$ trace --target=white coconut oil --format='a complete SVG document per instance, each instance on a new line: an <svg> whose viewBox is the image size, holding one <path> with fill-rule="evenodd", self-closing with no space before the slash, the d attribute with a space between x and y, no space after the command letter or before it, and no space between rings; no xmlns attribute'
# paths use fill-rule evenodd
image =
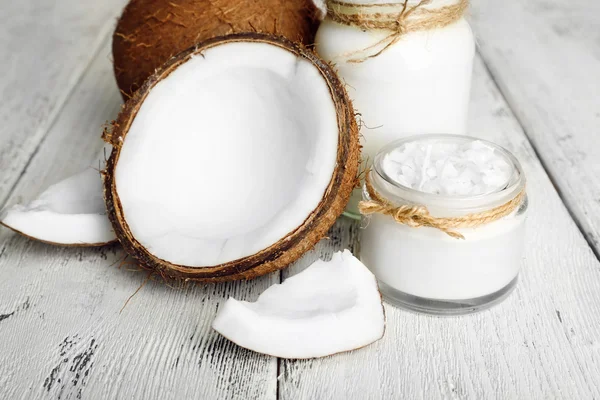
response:
<svg viewBox="0 0 600 400"><path fill-rule="evenodd" d="M445 218L480 214L501 206L521 195L522 199L510 213L501 218L469 228L458 227L453 230L463 238L452 237L438 228L427 226L410 226L396 221L392 216L377 213L364 217L361 239L361 259L377 278L384 297L392 303L414 310L442 314L453 314L474 311L496 303L505 297L516 284L524 247L524 224L528 198L522 195L525 179L518 161L507 151L492 143L463 136L449 135L426 135L404 139L387 146L376 156L369 178L373 190L392 205L424 205L432 216ZM365 201L372 199L366 188L363 193Z"/></svg>
<svg viewBox="0 0 600 400"><path fill-rule="evenodd" d="M332 1L325 1L330 12L320 26L316 36L316 50L321 57L334 64L339 74L347 84L347 91L361 119L361 139L363 160L370 164L378 150L392 141L415 133L438 133L465 134L466 128L472 70L475 46L472 32L467 21L462 17L442 28L417 30L405 34L379 54L373 56L389 44L390 29L367 29L334 21L331 16ZM355 10L358 14L364 11L386 13L390 15L401 12L405 2L390 2L386 0L344 0L348 4L369 7ZM422 7L434 11L457 4L459 0L433 0ZM407 8L417 6L421 1L408 0Z"/></svg>

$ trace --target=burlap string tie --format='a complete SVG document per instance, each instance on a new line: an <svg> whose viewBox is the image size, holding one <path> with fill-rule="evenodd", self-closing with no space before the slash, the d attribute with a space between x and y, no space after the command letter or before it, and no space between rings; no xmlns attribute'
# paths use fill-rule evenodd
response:
<svg viewBox="0 0 600 400"><path fill-rule="evenodd" d="M437 8L426 8L433 0L422 0L413 6L408 5L409 0L403 2L376 4L356 4L335 0L327 0L327 14L330 19L341 24L357 27L363 31L374 30L389 30L390 34L374 44L364 49L343 55L349 57L363 52L376 51L371 55L350 58L346 62L355 63L360 63L370 58L376 57L400 40L404 34L418 31L442 28L455 22L463 16L469 4L469 0L459 0L455 3Z"/></svg>
<svg viewBox="0 0 600 400"><path fill-rule="evenodd" d="M391 203L380 195L374 188L370 180L370 173L367 173L365 184L370 200L361 201L358 207L361 214L365 215L369 215L377 213L393 217L396 222L412 227L431 227L439 230L454 238L460 239L464 239L464 236L453 229L460 228L470 228L486 224L497 220L510 214L519 207L525 196L525 188L512 199L504 204L489 210L479 213L469 214L458 217L435 217L431 215L426 207L422 205L406 205L398 206Z"/></svg>

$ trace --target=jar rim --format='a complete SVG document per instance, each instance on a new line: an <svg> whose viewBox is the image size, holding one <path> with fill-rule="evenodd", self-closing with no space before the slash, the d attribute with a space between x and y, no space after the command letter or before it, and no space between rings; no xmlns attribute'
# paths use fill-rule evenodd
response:
<svg viewBox="0 0 600 400"><path fill-rule="evenodd" d="M421 134L410 136L391 142L379 150L374 159L371 176L375 189L394 202L424 205L430 207L470 212L494 207L509 201L519 194L525 186L525 176L518 160L511 152L499 145L487 140L471 136L451 134ZM490 192L472 195L448 195L425 192L403 185L388 175L382 166L384 157L395 149L411 142L422 142L431 140L469 142L481 142L502 156L511 167L512 173L505 184Z"/></svg>

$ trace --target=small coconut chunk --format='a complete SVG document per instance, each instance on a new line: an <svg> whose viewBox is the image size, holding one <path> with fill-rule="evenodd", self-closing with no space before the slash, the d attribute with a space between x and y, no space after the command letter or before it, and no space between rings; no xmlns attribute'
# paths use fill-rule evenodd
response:
<svg viewBox="0 0 600 400"><path fill-rule="evenodd" d="M253 303L230 298L220 310L213 324L213 329L240 346L261 353L284 358L300 359L321 357L360 348L379 340L384 335L385 319L381 299L375 278L369 270L347 250L335 254L330 262L318 260L301 273L269 288Z"/></svg>
<svg viewBox="0 0 600 400"><path fill-rule="evenodd" d="M36 199L28 204L18 204L4 210L0 215L1 223L19 233L44 242L63 245L88 246L103 245L117 240L107 215L102 193L102 180L99 171L91 167L83 171L60 182L51 186Z"/></svg>

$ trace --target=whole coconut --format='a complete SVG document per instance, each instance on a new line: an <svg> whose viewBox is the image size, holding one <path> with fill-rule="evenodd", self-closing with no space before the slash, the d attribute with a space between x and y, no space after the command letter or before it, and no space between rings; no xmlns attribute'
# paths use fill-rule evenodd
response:
<svg viewBox="0 0 600 400"><path fill-rule="evenodd" d="M130 97L154 71L173 56L197 43L212 37L238 32L261 32L282 35L291 40L312 45L318 22L318 11L312 0L131 0L124 10L113 36L113 47L114 69L117 82L124 98Z"/></svg>

